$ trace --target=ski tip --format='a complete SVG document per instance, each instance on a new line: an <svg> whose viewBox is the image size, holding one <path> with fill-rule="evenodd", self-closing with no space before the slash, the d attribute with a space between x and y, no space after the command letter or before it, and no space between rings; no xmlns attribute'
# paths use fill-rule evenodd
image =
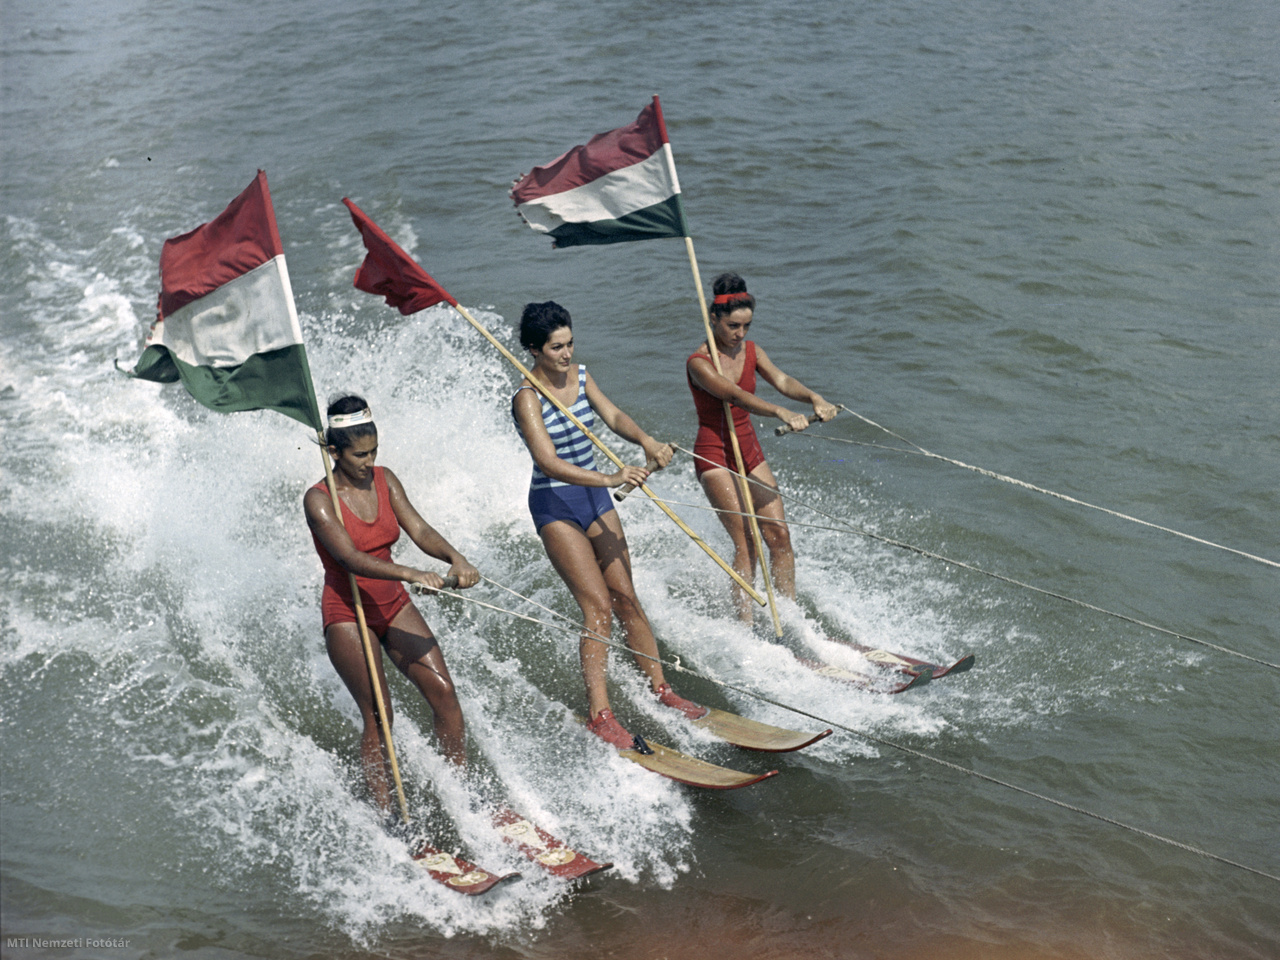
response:
<svg viewBox="0 0 1280 960"><path fill-rule="evenodd" d="M911 674L912 679L892 690L891 693L899 693L925 685L929 683L933 680L933 671L925 669L918 673Z"/></svg>
<svg viewBox="0 0 1280 960"><path fill-rule="evenodd" d="M486 893L500 884L518 879L522 876L516 871L501 874L496 874L460 858L424 845L412 857L415 863L433 880L459 893L469 896L476 896Z"/></svg>
<svg viewBox="0 0 1280 960"><path fill-rule="evenodd" d="M693 725L728 743L745 750L767 753L788 753L807 747L831 734L833 730L827 729L816 734L772 726L730 712L709 708L705 715L692 721Z"/></svg>
<svg viewBox="0 0 1280 960"><path fill-rule="evenodd" d="M773 746L765 747L734 744L741 748L758 752L775 753L791 753L804 749L832 735L834 729L829 728L801 740L799 737L794 741L783 746Z"/></svg>
<svg viewBox="0 0 1280 960"><path fill-rule="evenodd" d="M590 869L582 870L564 879L577 882L576 881L595 876L605 871L612 870L614 866L613 862L599 863L592 862L593 866Z"/></svg>
<svg viewBox="0 0 1280 960"><path fill-rule="evenodd" d="M494 812L492 823L504 841L515 846L521 853L548 873L560 879L572 881L611 868L613 863L599 863L580 853L510 808L503 807Z"/></svg>
<svg viewBox="0 0 1280 960"><path fill-rule="evenodd" d="M700 782L693 780L679 780L676 776L672 778L691 786L699 787L704 789L723 790L731 790L754 785L777 776L780 772L777 768L757 775L745 775L740 779L734 782L724 783L714 783Z"/></svg>
<svg viewBox="0 0 1280 960"><path fill-rule="evenodd" d="M923 662L917 665L914 665L908 668L903 668L900 672L912 677L921 677L926 678L921 682L929 682L930 680L940 678L946 674L948 670L935 664Z"/></svg>
<svg viewBox="0 0 1280 960"><path fill-rule="evenodd" d="M923 662L911 668L906 668L903 672L913 675L922 674L927 674L934 680L940 679L953 673L959 673L967 671L972 668L975 662L974 654L968 654L947 668L933 663Z"/></svg>
<svg viewBox="0 0 1280 960"><path fill-rule="evenodd" d="M798 739L781 747L777 746L763 747L735 744L741 748L766 753L791 753L804 749L832 735L834 729L828 728L803 740Z"/></svg>

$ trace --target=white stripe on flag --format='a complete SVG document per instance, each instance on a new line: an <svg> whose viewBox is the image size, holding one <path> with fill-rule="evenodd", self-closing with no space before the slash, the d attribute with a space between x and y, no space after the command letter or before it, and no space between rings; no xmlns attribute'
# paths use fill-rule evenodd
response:
<svg viewBox="0 0 1280 960"><path fill-rule="evenodd" d="M519 205L517 209L533 229L539 232L550 232L565 223L584 223L621 219L627 215L664 202L679 192L678 184L673 181L666 154L670 147L665 147L638 163L611 172L581 186Z"/></svg>
<svg viewBox="0 0 1280 960"><path fill-rule="evenodd" d="M184 306L157 323L147 341L147 345L159 344L170 350L176 358L192 366L233 367L244 363L250 356L303 343L284 256L281 254L218 288L205 296Z"/></svg>
<svg viewBox="0 0 1280 960"><path fill-rule="evenodd" d="M677 194L681 192L671 147L669 142L663 142L661 154L662 153L666 167L672 182L672 193Z"/></svg>

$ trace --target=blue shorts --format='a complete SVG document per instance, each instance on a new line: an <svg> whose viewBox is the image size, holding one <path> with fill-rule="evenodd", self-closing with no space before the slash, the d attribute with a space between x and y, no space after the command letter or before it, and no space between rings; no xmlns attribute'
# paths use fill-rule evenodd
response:
<svg viewBox="0 0 1280 960"><path fill-rule="evenodd" d="M607 488L568 485L529 489L528 506L537 530L554 521L566 521L574 523L585 532L596 519L615 509Z"/></svg>

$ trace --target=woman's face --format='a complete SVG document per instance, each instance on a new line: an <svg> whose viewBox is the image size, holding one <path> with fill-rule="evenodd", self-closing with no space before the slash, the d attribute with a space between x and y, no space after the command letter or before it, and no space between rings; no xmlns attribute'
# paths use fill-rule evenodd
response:
<svg viewBox="0 0 1280 960"><path fill-rule="evenodd" d="M378 437L374 435L357 438L351 444L340 452L335 452L335 448L329 448L335 460L335 467L354 482L363 483L372 477L372 473L378 450Z"/></svg>
<svg viewBox="0 0 1280 960"><path fill-rule="evenodd" d="M532 352L538 364L549 371L566 371L571 364L574 350L574 342L572 329L566 325L552 331L541 348L533 348Z"/></svg>
<svg viewBox="0 0 1280 960"><path fill-rule="evenodd" d="M713 325L713 330L718 344L728 351L736 351L737 347L746 339L752 319L753 313L752 309L748 307L740 307L728 314L720 316Z"/></svg>

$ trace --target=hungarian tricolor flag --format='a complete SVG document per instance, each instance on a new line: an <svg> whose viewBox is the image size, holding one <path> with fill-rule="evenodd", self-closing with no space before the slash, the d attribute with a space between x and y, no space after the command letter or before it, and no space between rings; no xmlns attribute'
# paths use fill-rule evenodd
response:
<svg viewBox="0 0 1280 960"><path fill-rule="evenodd" d="M205 406L222 412L273 409L320 431L322 425L265 174L260 170L252 184L215 219L164 243L160 257L161 286L158 315L132 376L159 382L181 381L194 398Z"/></svg>
<svg viewBox="0 0 1280 960"><path fill-rule="evenodd" d="M545 166L537 167L516 181L510 194L521 217L536 231L551 235L554 247L622 242L646 239L689 236L679 185L659 102L656 95L633 124L594 136L587 144L577 146Z"/></svg>
<svg viewBox="0 0 1280 960"><path fill-rule="evenodd" d="M456 307L458 303L372 220L349 199L343 197L343 203L348 207L355 225L361 234L367 253L354 278L354 286L363 291L384 297L388 305L396 307L403 314L408 315L444 301Z"/></svg>

